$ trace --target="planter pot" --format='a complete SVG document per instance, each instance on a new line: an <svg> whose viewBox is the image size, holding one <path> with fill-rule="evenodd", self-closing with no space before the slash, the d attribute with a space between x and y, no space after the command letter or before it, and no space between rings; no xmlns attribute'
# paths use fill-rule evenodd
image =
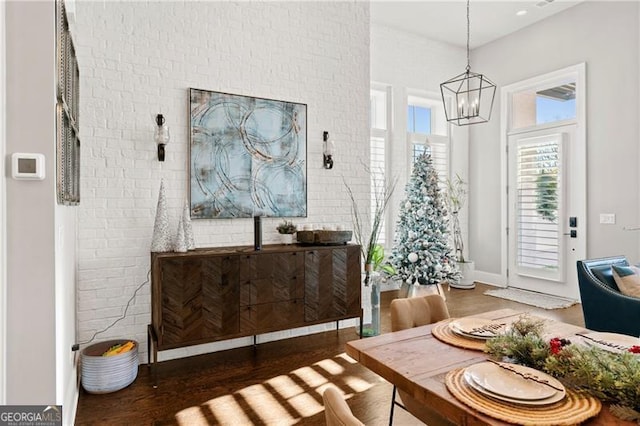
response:
<svg viewBox="0 0 640 426"><path fill-rule="evenodd" d="M471 289L475 288L474 275L475 267L475 263L472 261L468 261L464 262L456 262L462 274L462 276L459 283L450 283L451 287L459 289Z"/></svg>
<svg viewBox="0 0 640 426"><path fill-rule="evenodd" d="M283 244L293 244L294 240L294 234L280 234L281 242Z"/></svg>
<svg viewBox="0 0 640 426"><path fill-rule="evenodd" d="M440 294L446 301L446 297L441 283L434 285L428 285L410 284L403 282L399 291L399 298L406 298L419 297L426 296L432 294Z"/></svg>

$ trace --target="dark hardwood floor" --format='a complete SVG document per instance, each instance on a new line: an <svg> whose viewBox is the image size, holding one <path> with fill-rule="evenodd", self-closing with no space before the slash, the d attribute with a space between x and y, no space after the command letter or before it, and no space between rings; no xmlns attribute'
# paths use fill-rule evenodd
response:
<svg viewBox="0 0 640 426"><path fill-rule="evenodd" d="M158 389L152 388L149 370L146 365L141 365L137 380L127 388L111 394L93 395L81 391L76 419L77 425L211 425L215 424L236 425L290 425L295 424L324 425L322 391L331 382L345 393L353 413L367 425L387 425L392 387L388 382L356 363L344 353L344 343L357 338L354 328L345 329L261 344L255 349L248 347L159 363L160 380ZM580 304L557 310L544 310L482 294L491 286L480 284L473 290L444 290L452 318L503 308L523 309L547 317L578 325L584 325ZM384 292L382 303L382 332L390 331L389 304L396 292ZM394 425L415 425L421 423L402 410L396 410Z"/></svg>

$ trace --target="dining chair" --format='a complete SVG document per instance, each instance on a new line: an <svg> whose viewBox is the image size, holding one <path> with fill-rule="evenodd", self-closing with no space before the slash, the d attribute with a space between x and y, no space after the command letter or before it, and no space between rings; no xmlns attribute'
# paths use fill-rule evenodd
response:
<svg viewBox="0 0 640 426"><path fill-rule="evenodd" d="M352 413L348 405L339 391L334 387L331 386L326 388L323 394L323 398L325 409L325 418L327 426L365 426Z"/></svg>
<svg viewBox="0 0 640 426"><path fill-rule="evenodd" d="M406 329L434 323L446 319L450 317L449 312L443 297L437 294L427 295L427 296L403 299L394 299L391 303L391 327L392 331L398 331ZM394 384L392 395L389 423L390 426L393 424L394 408L396 405L407 411L415 417L427 424L431 425L438 422L435 421L432 414L420 403L407 393L401 390L397 390ZM399 402L396 398L396 392L398 394Z"/></svg>

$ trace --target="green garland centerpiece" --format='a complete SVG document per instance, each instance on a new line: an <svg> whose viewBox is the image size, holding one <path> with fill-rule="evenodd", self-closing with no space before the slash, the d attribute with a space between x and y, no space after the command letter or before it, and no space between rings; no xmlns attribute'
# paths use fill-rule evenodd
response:
<svg viewBox="0 0 640 426"><path fill-rule="evenodd" d="M506 333L488 340L485 351L494 358L500 360L504 359L544 371L562 381L564 385L575 390L587 393L603 401L611 402L610 410L612 414L625 420L640 421L640 355L640 346L633 346L627 352L614 353L592 346L588 347L571 343L570 340L557 338L546 340L541 336L545 322L523 315Z"/></svg>

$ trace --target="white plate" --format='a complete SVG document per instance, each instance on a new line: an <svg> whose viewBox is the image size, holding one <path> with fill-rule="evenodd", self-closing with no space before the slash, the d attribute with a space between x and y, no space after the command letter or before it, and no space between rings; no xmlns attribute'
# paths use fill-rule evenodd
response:
<svg viewBox="0 0 640 426"><path fill-rule="evenodd" d="M494 337L499 334L504 330L505 324L498 321L480 318L469 318L460 318L449 323L449 327L454 333L468 337L480 339L488 339Z"/></svg>
<svg viewBox="0 0 640 426"><path fill-rule="evenodd" d="M542 406L552 404L561 401L566 396L566 392L560 392L556 391L554 395L546 399L534 400L525 400L507 397L493 393L485 389L474 381L465 370L464 375L465 381L475 390L481 394L490 398L501 401L520 405L531 406Z"/></svg>
<svg viewBox="0 0 640 426"><path fill-rule="evenodd" d="M486 362L469 366L465 371L474 382L484 389L494 394L509 398L510 399L531 401L548 399L560 392L564 392L564 387L558 380L547 374L529 367L513 364L502 364L507 368L511 369L516 371L508 370L492 362ZM535 377L538 381L526 378L521 375L527 375L531 377ZM538 382L545 380L554 387Z"/></svg>
<svg viewBox="0 0 640 426"><path fill-rule="evenodd" d="M634 345L640 345L640 339L632 336L614 333L602 332L590 332L586 333L582 333L583 341L588 345L597 347L606 351L617 353L624 352Z"/></svg>

